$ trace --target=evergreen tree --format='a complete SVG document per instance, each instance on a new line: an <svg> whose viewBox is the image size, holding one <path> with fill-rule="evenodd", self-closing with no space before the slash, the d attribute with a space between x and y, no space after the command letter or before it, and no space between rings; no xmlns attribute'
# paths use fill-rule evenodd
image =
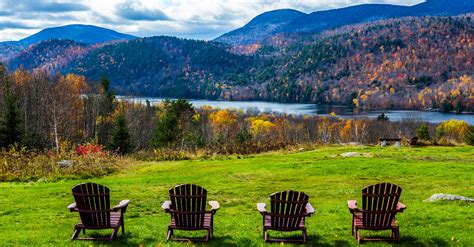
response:
<svg viewBox="0 0 474 247"><path fill-rule="evenodd" d="M469 125L471 126L468 126L465 137L465 140L468 145L470 145L474 146L474 125Z"/></svg>
<svg viewBox="0 0 474 247"><path fill-rule="evenodd" d="M158 119L151 145L155 147L163 147L171 145L178 140L182 139L183 135L185 131L186 125L193 121L190 120L194 114L194 110L191 103L186 100L182 99L176 100L166 100L163 102L164 108Z"/></svg>
<svg viewBox="0 0 474 247"><path fill-rule="evenodd" d="M5 105L3 113L3 118L0 127L0 147L7 147L10 145L17 143L22 143L23 133L20 114L17 106L17 102L15 92L11 89L10 78L5 74L3 66L0 69L1 77L4 93L4 101Z"/></svg>
<svg viewBox="0 0 474 247"><path fill-rule="evenodd" d="M123 115L120 115L116 120L116 121L112 134L111 140L108 146L110 150L116 151L121 154L126 154L131 152L133 148L129 131L126 121Z"/></svg>
<svg viewBox="0 0 474 247"><path fill-rule="evenodd" d="M99 100L100 104L99 109L99 118L96 135L97 141L100 144L105 145L109 142L111 133L111 129L114 127L111 121L111 116L114 110L115 106L115 95L110 89L110 82L106 76L101 76L101 82L102 92Z"/></svg>
<svg viewBox="0 0 474 247"><path fill-rule="evenodd" d="M424 140L430 140L431 138L429 133L428 126L424 123L423 122L416 130L416 135L419 139Z"/></svg>

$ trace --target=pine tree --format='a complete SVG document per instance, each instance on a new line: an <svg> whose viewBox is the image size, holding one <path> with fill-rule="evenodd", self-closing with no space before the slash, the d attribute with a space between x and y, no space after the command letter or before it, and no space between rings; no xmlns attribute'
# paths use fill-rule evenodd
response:
<svg viewBox="0 0 474 247"><path fill-rule="evenodd" d="M427 125L423 123L416 129L416 135L419 139L424 140L430 140L431 138L429 132L428 127Z"/></svg>
<svg viewBox="0 0 474 247"><path fill-rule="evenodd" d="M102 93L100 96L99 120L98 123L96 136L98 144L106 145L110 140L111 131L110 131L113 127L111 121L112 117L111 116L114 110L115 106L115 95L110 89L110 82L107 77L103 76L101 78Z"/></svg>
<svg viewBox="0 0 474 247"><path fill-rule="evenodd" d="M468 145L470 145L474 146L474 125L469 125L471 126L468 126L465 137L465 140Z"/></svg>
<svg viewBox="0 0 474 247"><path fill-rule="evenodd" d="M17 104L16 96L14 92L11 88L9 77L3 74L5 72L0 72L2 73L1 78L4 89L4 99L5 105L3 114L3 118L1 122L0 129L0 147L7 147L10 145L17 143L22 143L23 133L20 114L18 109Z"/></svg>
<svg viewBox="0 0 474 247"><path fill-rule="evenodd" d="M108 146L109 149L116 151L121 154L126 154L131 152L133 148L133 146L131 142L131 138L127 124L125 119L123 115L120 115L116 120L116 121L112 134L111 140Z"/></svg>

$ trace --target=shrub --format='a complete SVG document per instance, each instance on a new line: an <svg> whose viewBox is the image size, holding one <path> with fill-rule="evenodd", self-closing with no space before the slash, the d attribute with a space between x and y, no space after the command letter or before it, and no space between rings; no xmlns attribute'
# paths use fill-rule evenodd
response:
<svg viewBox="0 0 474 247"><path fill-rule="evenodd" d="M54 152L44 153L39 153L28 151L25 147L21 147L17 145L13 145L8 149L4 149L0 151L0 181L32 181L40 179L47 179L52 180L64 178L89 178L98 177L109 174L117 169L117 161L114 156L100 155L77 155L73 152L58 154Z"/></svg>
<svg viewBox="0 0 474 247"><path fill-rule="evenodd" d="M447 141L462 142L464 141L466 131L468 130L469 125L465 122L461 120L459 120L451 119L451 120L443 122L436 127L436 131L438 138L443 139Z"/></svg>
<svg viewBox="0 0 474 247"><path fill-rule="evenodd" d="M102 145L95 144L89 143L85 143L87 144L82 144L76 147L74 151L76 155L83 156L93 155L102 156L107 156L107 153L104 149Z"/></svg>

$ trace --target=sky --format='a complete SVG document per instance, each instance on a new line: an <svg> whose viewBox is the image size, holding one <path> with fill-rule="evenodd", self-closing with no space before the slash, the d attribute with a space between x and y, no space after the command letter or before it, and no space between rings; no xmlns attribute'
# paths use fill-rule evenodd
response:
<svg viewBox="0 0 474 247"><path fill-rule="evenodd" d="M213 39L225 33L244 25L254 17L264 12L277 9L289 8L308 13L316 11L367 3L384 3L402 5L413 5L424 1L422 0L252 0L131 0L127 1L121 0L0 0L0 41L18 40L38 32L44 28L72 24L90 24L112 29L121 32L143 37L147 36L166 35L196 39Z"/></svg>

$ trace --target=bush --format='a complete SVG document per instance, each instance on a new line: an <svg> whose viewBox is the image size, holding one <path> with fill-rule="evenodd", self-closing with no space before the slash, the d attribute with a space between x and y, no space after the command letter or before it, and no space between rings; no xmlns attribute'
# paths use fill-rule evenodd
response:
<svg viewBox="0 0 474 247"><path fill-rule="evenodd" d="M442 140L450 142L456 142L460 143L464 141L465 137L465 134L469 126L465 121L452 119L451 120L443 122L439 125L436 128L437 137L441 139Z"/></svg>
<svg viewBox="0 0 474 247"><path fill-rule="evenodd" d="M52 180L64 178L90 178L97 177L109 174L113 172L117 169L117 161L114 156L103 155L100 151L93 155L91 151L88 155L78 155L74 152L69 152L61 154L53 154L56 152L42 153L29 152L25 147L20 147L14 144L8 150L4 149L0 151L0 181L34 181L40 179L47 179Z"/></svg>

